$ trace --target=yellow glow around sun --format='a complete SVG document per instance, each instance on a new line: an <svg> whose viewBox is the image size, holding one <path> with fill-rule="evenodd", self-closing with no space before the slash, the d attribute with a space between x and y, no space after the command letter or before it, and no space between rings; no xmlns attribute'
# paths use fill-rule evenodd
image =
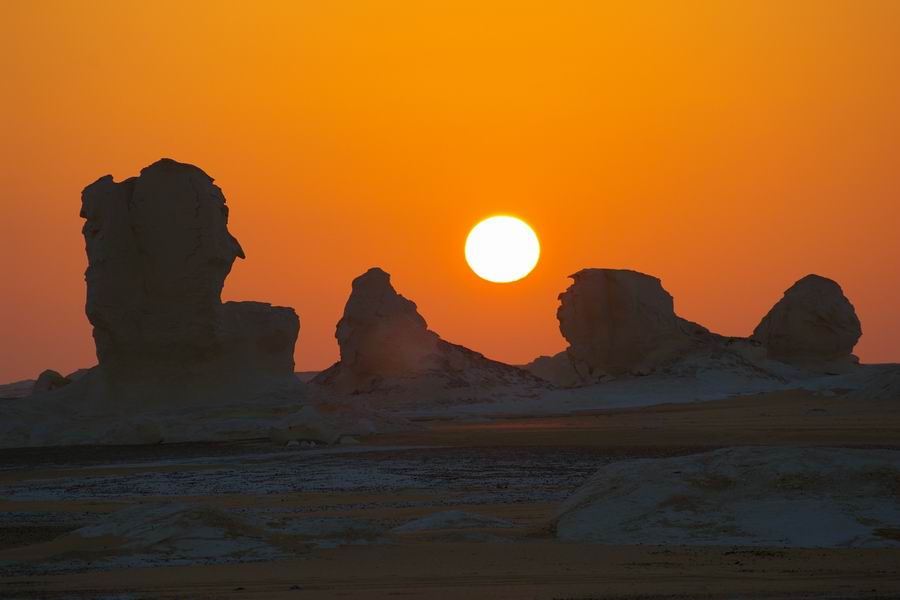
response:
<svg viewBox="0 0 900 600"><path fill-rule="evenodd" d="M540 254L540 245L536 234L528 224L518 218L507 216L494 216L480 222L472 229L467 238L465 246L465 256L470 267L480 277L491 282L506 283L521 279L530 273L537 264Z"/></svg>

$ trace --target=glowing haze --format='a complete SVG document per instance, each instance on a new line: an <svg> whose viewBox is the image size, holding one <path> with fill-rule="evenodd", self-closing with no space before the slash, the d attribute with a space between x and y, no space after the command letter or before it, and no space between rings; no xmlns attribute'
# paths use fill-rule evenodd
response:
<svg viewBox="0 0 900 600"><path fill-rule="evenodd" d="M296 307L302 322L297 354L299 369L322 369L338 356L333 334L353 277L378 264L443 337L514 364L563 348L554 313L568 274L584 267L632 268L661 277L680 314L723 334L746 335L792 282L811 272L837 279L856 306L865 330L857 351L865 361L900 360L900 235L900 2L528 2L507 2L6 2L0 10L0 54L4 92L0 98L0 194L4 227L0 265L0 382L33 376L48 366L64 372L94 363L90 329L83 313L85 261L79 214L80 190L106 172L123 179L163 156L199 165L221 184L231 208L230 228L247 252L226 283L224 299L258 299ZM541 234L542 256L534 272L515 284L497 285L480 279L468 267L461 251L471 225L489 214L518 214Z"/></svg>

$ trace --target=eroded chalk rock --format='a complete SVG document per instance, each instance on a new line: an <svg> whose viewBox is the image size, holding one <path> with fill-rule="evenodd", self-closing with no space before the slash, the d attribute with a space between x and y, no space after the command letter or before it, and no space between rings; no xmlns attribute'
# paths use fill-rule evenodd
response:
<svg viewBox="0 0 900 600"><path fill-rule="evenodd" d="M83 231L88 254L87 285L87 315L92 324L101 368L116 382L144 381L225 380L256 375L292 376L293 350L300 324L293 310L256 302L221 302L222 287L235 259L245 257L240 245L228 230L228 211L222 191L205 172L195 166L163 159L142 170L140 175L117 184L107 174L83 191L81 216L86 220Z"/></svg>
<svg viewBox="0 0 900 600"><path fill-rule="evenodd" d="M529 366L532 371L560 384L569 385L576 381L588 382L600 380L605 376L647 372L690 348L698 339L710 334L704 328L680 318L675 314L672 297L662 286L659 279L636 271L611 269L584 269L572 275L574 283L559 296L561 303L557 313L561 333L571 345L564 352L552 357L542 357Z"/></svg>
<svg viewBox="0 0 900 600"><path fill-rule="evenodd" d="M559 539L568 542L616 544L659 544L818 547L899 547L894 529L900 524L900 507L895 496L900 470L900 452L892 450L763 447L728 448L685 456L624 460L603 466L560 506L551 524Z"/></svg>
<svg viewBox="0 0 900 600"><path fill-rule="evenodd" d="M82 195L83 230L88 255L86 312L93 328L99 366L70 374L69 385L40 394L26 403L7 403L0 407L0 447L91 444L136 444L195 441L222 441L265 437L270 428L302 421L301 406L307 399L306 386L294 377L293 353L300 322L293 309L256 302L221 302L222 287L235 259L245 256L239 244L228 231L226 199L210 177L195 166L164 159L142 170L140 175L117 184L109 175L86 187Z"/></svg>
<svg viewBox="0 0 900 600"><path fill-rule="evenodd" d="M207 563L226 562L237 559L271 559L285 555L285 550L279 546L280 537L265 526L242 518L235 513L199 505L170 501L162 503L142 503L116 511L89 525L66 534L62 539L62 547L86 557L97 566L155 566L200 561Z"/></svg>
<svg viewBox="0 0 900 600"><path fill-rule="evenodd" d="M244 301L242 302L226 302L223 306L223 346L229 353L236 368L277 377L293 377L294 363L294 349L299 331L299 319L293 308L273 306L267 303Z"/></svg>
<svg viewBox="0 0 900 600"><path fill-rule="evenodd" d="M429 368L434 362L437 352L438 335L427 329L427 323L418 312L415 303L396 292L390 282L390 275L379 268L373 268L353 281L351 294L346 304L344 313L337 325L335 336L340 348L341 379L351 380L353 388L366 388L379 378L396 376Z"/></svg>
<svg viewBox="0 0 900 600"><path fill-rule="evenodd" d="M622 375L647 375L660 372L679 377L705 377L715 373L784 382L854 369L859 362L849 353L862 333L854 309L835 282L815 275L808 276L791 287L763 320L750 338L721 336L676 315L671 297L657 278L633 271L608 269L585 269L573 275L574 282L559 298L561 303L557 313L561 332L570 345L567 349L553 356L542 356L526 366L530 372L557 385L568 387L595 383Z"/></svg>
<svg viewBox="0 0 900 600"><path fill-rule="evenodd" d="M768 358L800 366L813 367L830 363L855 362L851 356L852 350L862 334L860 322L853 306L845 296L840 286L832 280L816 275L807 275L789 288L754 330L752 339L761 342L766 349Z"/></svg>
<svg viewBox="0 0 900 600"><path fill-rule="evenodd" d="M156 359L177 361L197 359L214 350L218 340L222 313L221 290L236 257L245 257L240 245L227 229L228 210L221 190L206 173L194 166L163 159L142 170L140 176L116 184L110 175L103 177L83 190L81 216L86 219L83 229L89 263L86 273L87 289L86 313L93 325L99 363L109 366Z"/></svg>
<svg viewBox="0 0 900 600"><path fill-rule="evenodd" d="M244 257L243 249L227 229L228 211L222 191L205 172L194 166L164 158L142 170L140 176L116 183L107 175L83 190L81 214L86 220L83 230L88 255L86 312L92 324L99 362L110 393L121 398L137 395L177 400L189 394L194 402L226 392L251 392L257 379L293 376L293 348L300 325L293 309L254 302L221 302L221 290L235 259ZM140 390L145 386L170 386L171 390Z"/></svg>
<svg viewBox="0 0 900 600"><path fill-rule="evenodd" d="M372 268L354 280L351 293L335 333L340 349L340 361L314 378L313 382L343 393L392 393L392 402L404 403L419 394L418 400L422 405L448 398L448 394L459 400L503 387L543 385L538 379L522 369L487 359L479 353L445 341L427 327L425 319L419 314L415 303L397 293L391 284L389 274L379 268Z"/></svg>
<svg viewBox="0 0 900 600"><path fill-rule="evenodd" d="M35 381L32 393L35 394L51 391L65 386L71 383L71 380L53 369L48 369L40 373Z"/></svg>

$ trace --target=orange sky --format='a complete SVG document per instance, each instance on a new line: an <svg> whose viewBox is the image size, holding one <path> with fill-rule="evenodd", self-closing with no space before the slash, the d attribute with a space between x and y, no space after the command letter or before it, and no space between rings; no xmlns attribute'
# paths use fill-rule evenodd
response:
<svg viewBox="0 0 900 600"><path fill-rule="evenodd" d="M723 334L746 335L792 282L812 271L838 280L857 309L865 332L856 351L866 361L900 361L900 1L543 2L418 1L238 3L210 2L8 2L0 7L0 200L3 228L0 256L0 382L35 376L46 367L65 372L94 363L93 345L84 311L84 251L79 214L81 189L105 173L123 179L163 156L199 165L218 181L232 207L230 228L247 252L226 283L224 299L252 299L293 306L302 317L297 369L322 369L338 357L333 333L354 276L379 264L441 336L514 364L564 348L555 317L557 294L568 285L567 275L583 267L628 267L656 275L674 296L678 313ZM519 215L531 223L542 240L543 258L532 275L514 285L485 283L469 271L463 256L464 237L475 222L497 211Z"/></svg>

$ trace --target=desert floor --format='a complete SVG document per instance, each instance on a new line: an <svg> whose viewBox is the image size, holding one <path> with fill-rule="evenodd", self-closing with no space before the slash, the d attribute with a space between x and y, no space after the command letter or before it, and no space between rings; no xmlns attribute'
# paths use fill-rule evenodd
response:
<svg viewBox="0 0 900 600"><path fill-rule="evenodd" d="M900 598L900 549L798 549L721 546L619 546L557 542L549 522L557 506L602 464L626 458L671 456L736 445L786 445L900 449L900 405L787 392L704 402L554 417L500 419L481 422L422 421L417 432L372 436L356 446L285 448L262 442L107 448L0 450L0 597L145 598L676 598ZM279 558L223 564L130 564L126 558L116 563L116 540L106 540L107 550L76 543L64 534L127 505L180 501L249 513L285 525L302 525L282 542ZM441 511L461 511L492 518L508 525L454 528L403 525Z"/></svg>

